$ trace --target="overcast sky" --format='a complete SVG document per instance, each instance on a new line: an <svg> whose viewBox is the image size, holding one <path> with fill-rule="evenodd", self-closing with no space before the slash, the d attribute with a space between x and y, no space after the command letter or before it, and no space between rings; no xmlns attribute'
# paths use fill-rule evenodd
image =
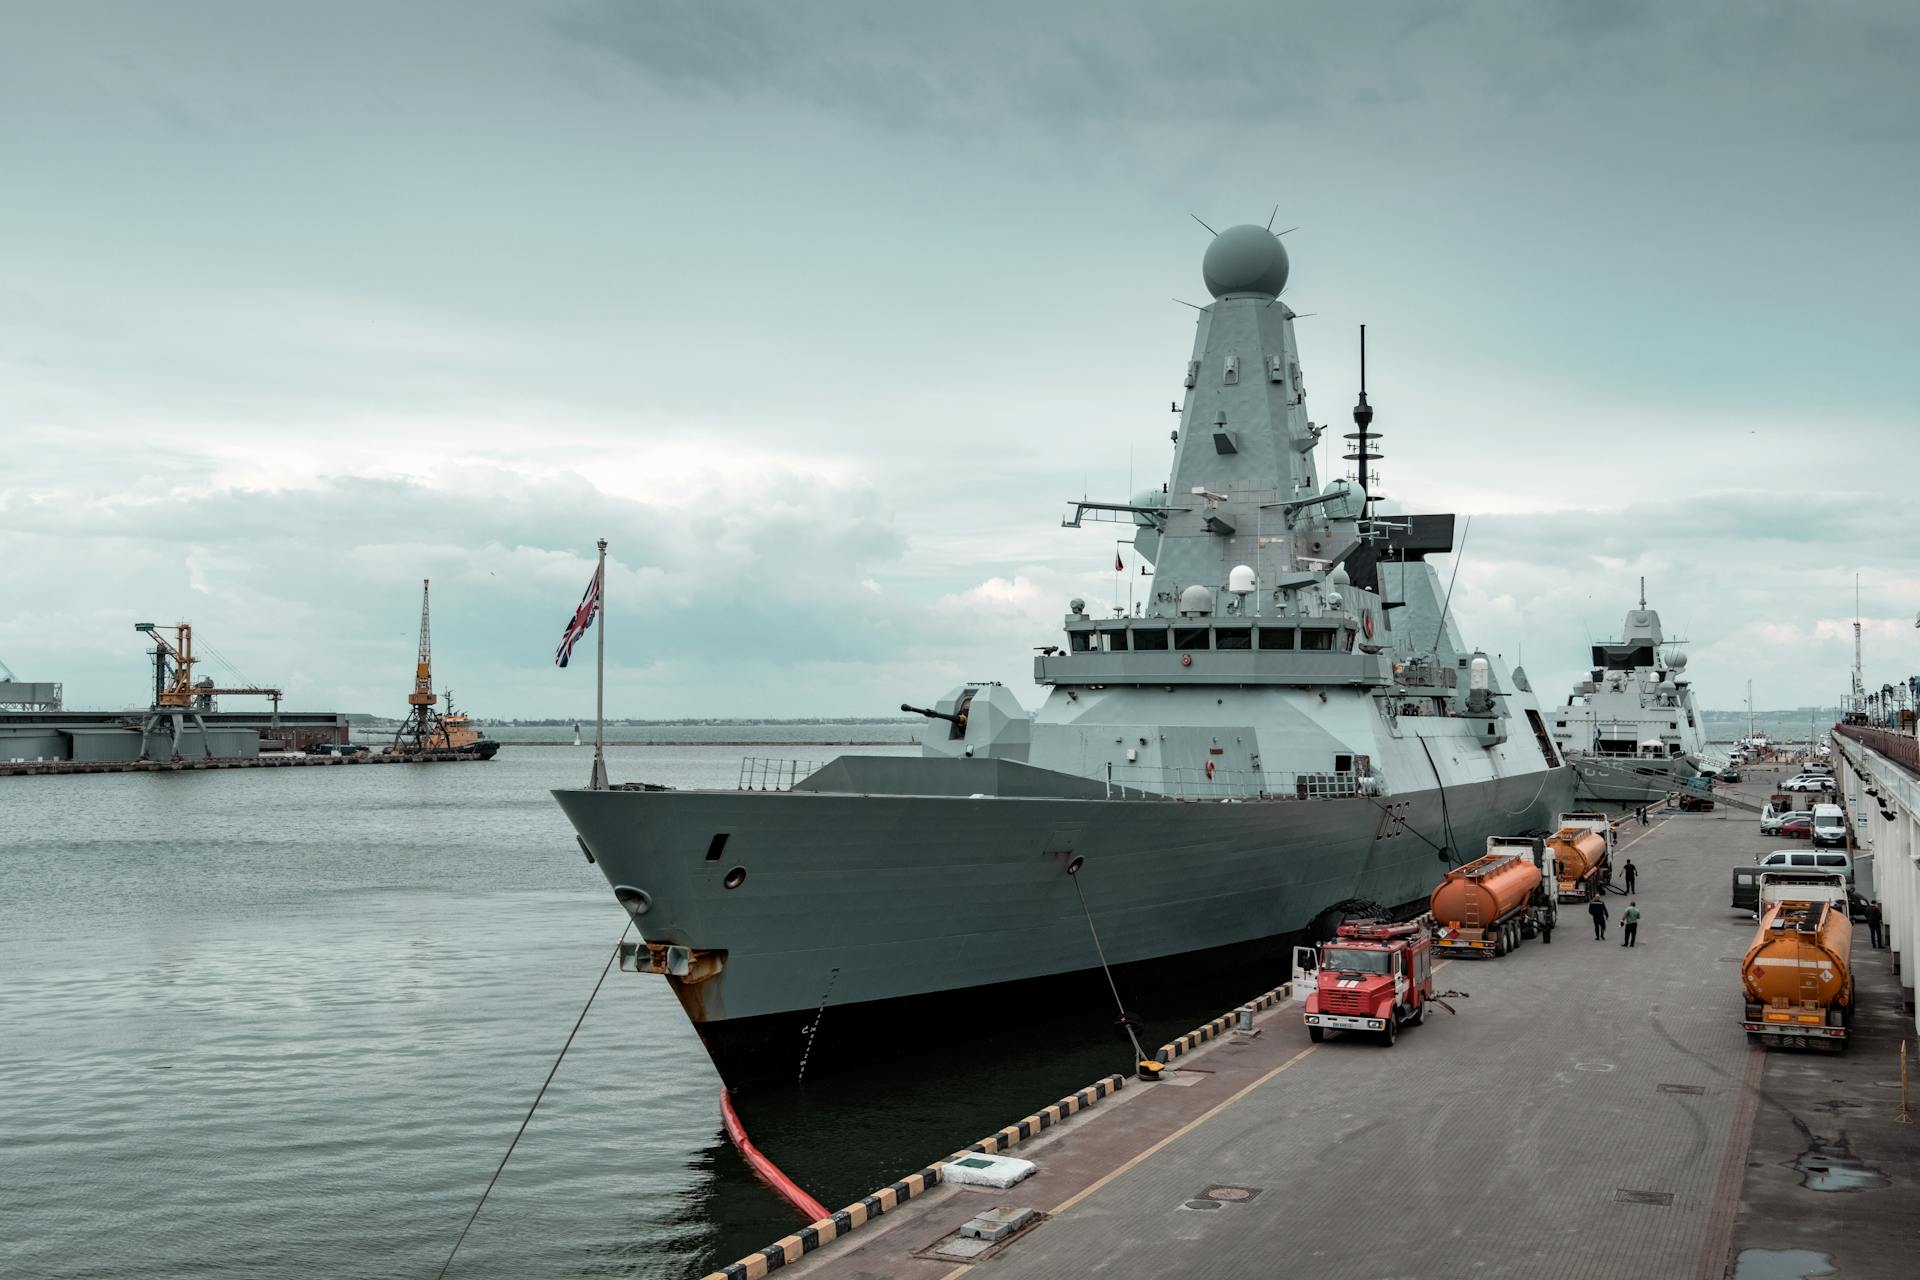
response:
<svg viewBox="0 0 1920 1280"><path fill-rule="evenodd" d="M1557 701L1646 580L1708 707L1830 702L1846 691L1857 571L1872 686L1920 670L1920 541L1914 533L1920 9L1909 3L1488 3L1168 5L612 3L14 3L0 15L0 658L23 678L64 680L71 706L142 702L148 673L132 623L185 618L249 680L284 685L298 707L404 711L422 577L434 579L436 677L481 716L590 713L592 665L554 670L550 655L603 535L611 541L609 711L625 716L871 714L971 678L1004 679L1032 706L1031 646L1053 642L1068 597L1112 598L1112 528L1060 529L1067 497L1117 498L1166 478L1170 416L1192 340L1204 231L1280 212L1312 413L1340 422L1356 391L1355 328L1366 322L1387 489L1404 508L1471 515L1455 604L1469 642L1523 660L1546 699Z"/></svg>

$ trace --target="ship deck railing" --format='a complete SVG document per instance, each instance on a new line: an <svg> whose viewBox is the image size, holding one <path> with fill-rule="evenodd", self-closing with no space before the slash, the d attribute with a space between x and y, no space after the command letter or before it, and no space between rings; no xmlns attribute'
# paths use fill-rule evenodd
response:
<svg viewBox="0 0 1920 1280"><path fill-rule="evenodd" d="M820 762L805 760L781 758L743 757L736 788L743 791L790 791L798 781L809 776L820 767Z"/></svg>
<svg viewBox="0 0 1920 1280"><path fill-rule="evenodd" d="M1310 800L1339 799L1381 795L1387 790L1379 773L1331 772L1278 773L1266 771L1170 767L1114 765L1107 780L1115 794L1122 796L1153 795L1189 800Z"/></svg>

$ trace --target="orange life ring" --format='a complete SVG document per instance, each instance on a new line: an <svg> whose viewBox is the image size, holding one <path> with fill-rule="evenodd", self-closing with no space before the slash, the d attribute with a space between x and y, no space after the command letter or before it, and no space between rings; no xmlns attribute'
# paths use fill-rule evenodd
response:
<svg viewBox="0 0 1920 1280"><path fill-rule="evenodd" d="M1192 664L1192 658L1190 654L1183 654L1181 658L1181 662L1184 667L1190 667Z"/></svg>
<svg viewBox="0 0 1920 1280"><path fill-rule="evenodd" d="M1374 623L1371 611L1363 611L1362 620L1362 630L1365 637L1370 640L1374 634Z"/></svg>
<svg viewBox="0 0 1920 1280"><path fill-rule="evenodd" d="M1206 776L1210 779L1214 776L1215 770L1214 760L1208 759L1205 765Z"/></svg>

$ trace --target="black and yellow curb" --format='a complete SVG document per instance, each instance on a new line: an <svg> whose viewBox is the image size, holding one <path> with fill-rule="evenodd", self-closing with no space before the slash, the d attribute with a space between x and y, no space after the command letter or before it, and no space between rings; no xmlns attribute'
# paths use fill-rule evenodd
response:
<svg viewBox="0 0 1920 1280"><path fill-rule="evenodd" d="M1289 997L1292 984L1290 982L1260 995L1229 1012L1161 1047L1154 1057L1164 1065L1235 1027L1241 1009L1256 1011L1267 1009Z"/></svg>
<svg viewBox="0 0 1920 1280"><path fill-rule="evenodd" d="M942 1179L938 1163L909 1176L742 1259L707 1274L702 1280L757 1280L781 1268L938 1185ZM950 1156L948 1160L1001 1152L1113 1094L1125 1085L1124 1077L1111 1075Z"/></svg>
<svg viewBox="0 0 1920 1280"><path fill-rule="evenodd" d="M1120 1090L1125 1084L1125 1078L1116 1074L1107 1077L1003 1129L949 1157L948 1161L961 1159L972 1154L995 1154L1031 1137Z"/></svg>

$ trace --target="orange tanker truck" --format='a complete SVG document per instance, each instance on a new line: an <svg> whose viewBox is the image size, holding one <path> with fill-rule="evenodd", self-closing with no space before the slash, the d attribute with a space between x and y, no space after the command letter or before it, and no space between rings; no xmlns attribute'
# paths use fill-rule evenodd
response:
<svg viewBox="0 0 1920 1280"><path fill-rule="evenodd" d="M1760 921L1740 967L1745 998L1744 1028L1751 1043L1769 1045L1803 1044L1841 1052L1846 1046L1854 1009L1854 984L1850 966L1851 923L1848 915L1846 877L1838 872L1769 872L1761 874L1759 888Z"/></svg>
<svg viewBox="0 0 1920 1280"><path fill-rule="evenodd" d="M1430 910L1435 924L1436 949L1443 953L1483 958L1505 955L1544 927L1550 929L1556 921L1554 856L1543 841L1520 837L1489 837L1486 855L1449 872L1431 896Z"/></svg>
<svg viewBox="0 0 1920 1280"><path fill-rule="evenodd" d="M1592 813L1562 813L1557 831L1545 840L1557 867L1557 899L1562 902L1586 902L1602 894L1611 880L1611 857L1614 850L1614 828L1605 815Z"/></svg>

